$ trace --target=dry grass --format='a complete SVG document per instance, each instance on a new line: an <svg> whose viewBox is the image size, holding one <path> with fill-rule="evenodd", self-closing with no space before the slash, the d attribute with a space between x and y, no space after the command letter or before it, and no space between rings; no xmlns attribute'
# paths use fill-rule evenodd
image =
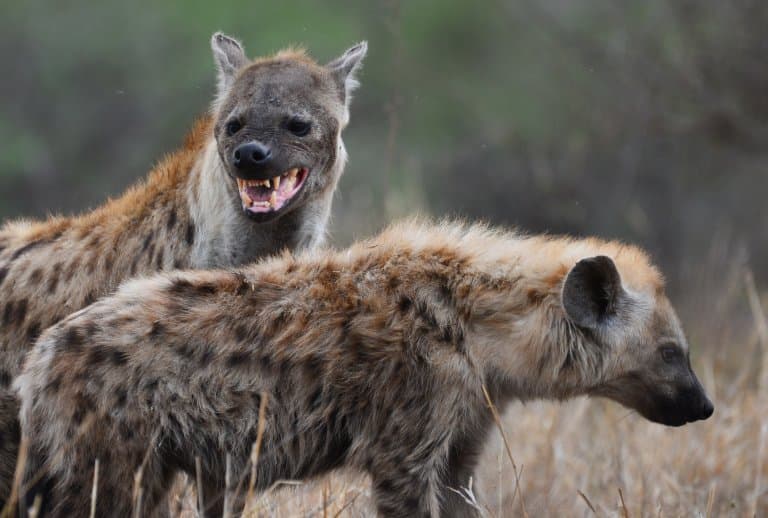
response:
<svg viewBox="0 0 768 518"><path fill-rule="evenodd" d="M631 517L648 516L753 517L768 516L768 332L764 308L750 274L727 276L729 302L711 305L689 331L698 343L696 369L717 407L712 419L679 428L669 428L651 423L612 402L582 399L561 404L545 403L515 404L505 412L502 421L511 452L507 452L498 430L485 450L474 493L486 516L594 516ZM371 516L373 510L368 478L338 474L302 484L287 482L279 484L251 504L249 516L314 516L318 517ZM178 516L196 517L194 493L191 482L177 489ZM516 492L516 473L508 454L512 453L521 487Z"/></svg>

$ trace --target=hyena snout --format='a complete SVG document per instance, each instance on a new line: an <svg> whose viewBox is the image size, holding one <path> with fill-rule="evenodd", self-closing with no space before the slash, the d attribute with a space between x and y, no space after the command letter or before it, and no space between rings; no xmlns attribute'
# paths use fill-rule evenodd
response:
<svg viewBox="0 0 768 518"><path fill-rule="evenodd" d="M247 179L263 179L270 178L270 167L273 155L271 148L263 143L254 140L242 144L236 147L233 153L232 160L232 164L240 177Z"/></svg>
<svg viewBox="0 0 768 518"><path fill-rule="evenodd" d="M657 412L654 420L663 424L671 426L681 426L687 423L707 419L714 413L714 406L693 372L690 370L689 382L676 387L671 398L667 395L657 398Z"/></svg>

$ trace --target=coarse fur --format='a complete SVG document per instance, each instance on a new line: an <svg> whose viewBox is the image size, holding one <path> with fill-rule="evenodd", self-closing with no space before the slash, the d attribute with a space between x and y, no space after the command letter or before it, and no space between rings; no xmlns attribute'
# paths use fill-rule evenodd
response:
<svg viewBox="0 0 768 518"><path fill-rule="evenodd" d="M297 250L312 248L323 241L333 195L347 157L340 135L349 118L349 82L365 53L365 45L357 45L326 66L318 65L303 52L291 50L253 61L248 60L238 42L221 34L213 35L212 46L219 73L219 85L213 111L195 124L183 147L160 162L147 179L98 209L77 217L54 217L43 222L21 221L7 223L0 231L0 439L0 503L7 498L14 471L19 432L16 407L10 385L20 370L25 355L41 331L67 315L114 291L123 280L164 270L237 266L284 249ZM242 138L262 137L288 164L299 163L309 171L302 188L285 208L256 221L242 206L231 164L220 155L220 148L237 140L220 129L237 109L243 127ZM312 132L299 138L284 130L284 121L298 113L312 121Z"/></svg>
<svg viewBox="0 0 768 518"><path fill-rule="evenodd" d="M280 479L305 479L342 466L370 473L380 516L470 516L477 511L452 490L467 486L493 420L483 393L483 384L500 410L512 399L564 399L583 394L609 396L657 421L675 425L708 417L712 409L688 363L688 346L674 312L664 294L661 276L636 247L592 239L533 237L453 222L434 224L415 220L393 226L377 237L344 250L282 255L241 269L172 273L127 283L117 293L69 317L42 336L16 385L23 400L22 423L32 451L43 452L52 516L85 515L89 506L94 460L100 460L97 513L131 514L134 473L141 469L142 512L151 512L177 469L194 475L196 458L201 464L205 504L215 507L225 493L225 458L231 457L233 510L240 511L249 481L251 451L258 434L260 405L267 408L254 485L261 491Z"/></svg>

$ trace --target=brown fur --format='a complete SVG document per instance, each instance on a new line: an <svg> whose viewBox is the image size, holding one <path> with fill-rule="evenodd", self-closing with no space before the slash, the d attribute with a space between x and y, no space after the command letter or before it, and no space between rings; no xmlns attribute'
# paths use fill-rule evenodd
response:
<svg viewBox="0 0 768 518"><path fill-rule="evenodd" d="M256 222L243 213L236 184L217 152L221 137L215 130L229 114L219 107L196 123L181 149L162 160L146 178L117 199L78 217L53 217L43 222L21 221L6 223L0 231L0 413L3 447L0 451L0 504L7 497L15 466L18 426L10 384L20 371L25 355L43 329L115 290L127 278L173 269L236 266L282 250L310 248L322 242L334 191L345 162L340 132L348 116L348 103L344 100L345 86L338 81L349 73L316 64L303 53L289 52L247 63L240 46L233 47L243 61L241 68L229 70L240 81L221 87L216 103L249 109L247 122L280 134L273 127L277 110L262 108L263 93L245 88L252 83L269 82L281 90L271 95L281 101L281 110L300 110L307 106L325 118L316 122L316 133L324 138L296 142L287 137L280 141L290 159L301 148L301 159L313 168L298 201L269 221ZM292 74L300 74L309 69L324 76L314 90L289 84ZM280 66L278 72L269 67L277 62Z"/></svg>
<svg viewBox="0 0 768 518"><path fill-rule="evenodd" d="M126 284L112 298L104 299L45 332L17 384L23 400L23 427L34 453L31 471L42 468L49 481L46 497L54 516L84 515L88 508L93 462L100 459L98 513L130 514L133 473L142 468L145 513L154 508L177 469L194 474L196 457L201 460L208 504L214 505L224 492L225 456L230 454L236 481L248 477L250 452L257 433L260 401L267 397L265 434L257 468L256 489L263 490L277 480L309 478L343 466L370 473L378 512L383 516L473 515L475 510L451 490L467 486L492 420L481 389L485 384L499 407L512 399L563 398L599 392L610 385L620 388L627 375L665 377L663 368L654 363L659 342L673 339L688 353L674 313L663 294L661 276L638 248L605 241L530 237L448 222L437 225L409 221L346 250L283 255L239 270L172 273ZM563 297L575 295L569 285L584 267L583 259L597 255L620 271L622 296L598 330L577 327L563 306Z"/></svg>

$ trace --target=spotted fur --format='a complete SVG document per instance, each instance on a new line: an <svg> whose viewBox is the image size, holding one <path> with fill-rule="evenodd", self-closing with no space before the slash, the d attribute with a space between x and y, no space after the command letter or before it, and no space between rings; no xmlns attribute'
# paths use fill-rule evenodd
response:
<svg viewBox="0 0 768 518"><path fill-rule="evenodd" d="M264 436L257 466L256 489L263 490L279 479L306 479L345 466L371 475L376 506L381 516L472 516L475 510L450 489L466 487L493 420L482 391L484 384L500 410L510 399L567 398L622 384L623 377L636 372L665 377L653 361L659 337L672 336L688 351L675 316L664 295L661 277L640 249L611 242L526 236L449 222L437 224L410 221L345 250L283 255L242 269L172 273L128 283L112 297L101 300L44 333L17 384L23 400L23 428L33 450L43 454L53 517L86 514L95 459L100 461L98 513L131 514L134 473L142 469L143 513L152 510L179 469L194 475L196 458L201 462L207 504L214 506L224 493L226 455L231 455L234 478L247 486L251 448L258 434L260 404L266 400ZM599 328L585 329L576 325L562 302L586 257L607 257L620 273L621 300Z"/></svg>
<svg viewBox="0 0 768 518"><path fill-rule="evenodd" d="M119 284L130 277L174 269L236 266L284 249L300 250L314 247L323 241L333 194L346 159L340 133L348 118L348 96L340 78L351 71L318 65L302 52L286 50L272 57L248 61L236 43L242 63L226 72L238 78L220 85L213 113L198 120L182 148L161 161L145 180L96 210L77 217L55 217L42 222L24 221L10 222L0 229L0 431L4 442L0 452L0 504L7 496L14 471L18 423L9 384L19 372L25 355L42 330L69 314L114 291ZM298 200L280 216L258 223L243 212L236 183L218 149L223 138L220 128L234 107L248 111L248 123L278 134L279 117L300 109L316 116L315 137L299 143L284 138L274 145L286 147L285 156L297 155L313 168ZM213 37L214 54L221 65L217 50L223 41L234 42L219 33ZM264 102L266 97L279 104L279 108ZM270 84L268 93L261 85Z"/></svg>

